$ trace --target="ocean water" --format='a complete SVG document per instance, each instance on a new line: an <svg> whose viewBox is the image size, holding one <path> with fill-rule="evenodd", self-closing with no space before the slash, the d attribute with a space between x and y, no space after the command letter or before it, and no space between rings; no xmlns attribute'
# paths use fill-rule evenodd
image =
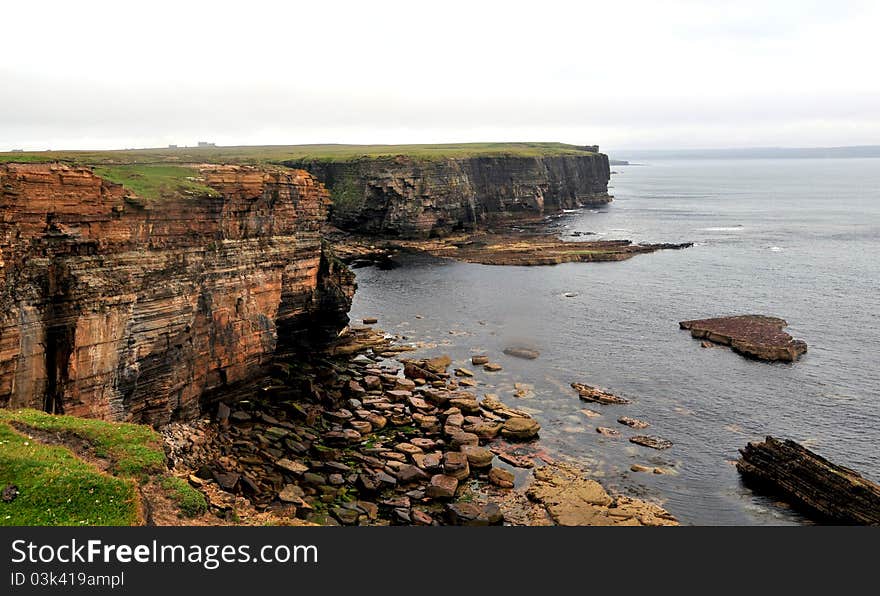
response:
<svg viewBox="0 0 880 596"><path fill-rule="evenodd" d="M746 443L770 435L797 440L830 459L880 482L880 204L880 159L681 160L613 167L610 206L567 213L553 222L564 236L575 230L597 234L586 238L626 238L641 242L696 242L694 248L643 255L620 263L572 263L549 267L496 267L411 257L395 270L360 269L352 317L377 316L384 330L429 343L424 353L450 353L458 365L469 365L470 354L485 352L505 367L502 373L477 372L478 393L495 392L509 405L530 409L542 425L542 444L556 456L581 462L615 490L660 501L685 524L799 524L808 522L796 512L743 486L732 462ZM677 324L679 320L756 312L786 318L792 335L808 342L809 352L796 364L770 364L748 360L724 348L705 349ZM623 414L651 422L646 432L673 440L674 447L661 453L626 441L635 432L615 422ZM573 380L599 386L632 399L631 405L603 406L581 402L569 385ZM536 347L542 355L531 362L502 355L503 348L516 342ZM630 472L633 462L669 467L674 474L658 475ZM513 395L513 382L530 383L534 394L522 399ZM600 425L621 429L622 438L605 437L594 431ZM586 407L604 414L590 419L580 411Z"/></svg>

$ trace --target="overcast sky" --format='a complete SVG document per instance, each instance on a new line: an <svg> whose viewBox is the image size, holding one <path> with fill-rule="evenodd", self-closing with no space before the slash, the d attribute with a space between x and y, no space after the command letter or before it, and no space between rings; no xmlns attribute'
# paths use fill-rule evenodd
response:
<svg viewBox="0 0 880 596"><path fill-rule="evenodd" d="M791 0L684 1L468 1L416 2L317 0L302 2L152 0L148 2L70 0L63 2L6 2L0 12L2 55L0 62L0 149L148 147L211 141L221 144L388 143L536 140L602 145L603 149L853 145L880 144L880 2Z"/></svg>

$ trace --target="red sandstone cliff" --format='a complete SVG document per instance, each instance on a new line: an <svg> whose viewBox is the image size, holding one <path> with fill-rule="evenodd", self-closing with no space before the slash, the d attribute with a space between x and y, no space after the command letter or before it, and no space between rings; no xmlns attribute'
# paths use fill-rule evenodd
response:
<svg viewBox="0 0 880 596"><path fill-rule="evenodd" d="M218 196L181 197L146 201L80 167L51 164L0 164L0 406L37 408L83 416L158 424L195 415L203 396L251 379L279 348L323 340L345 324L353 290L352 276L323 250L319 229L326 218L328 193L309 173L293 170L278 172L240 166L202 166L201 175Z"/></svg>

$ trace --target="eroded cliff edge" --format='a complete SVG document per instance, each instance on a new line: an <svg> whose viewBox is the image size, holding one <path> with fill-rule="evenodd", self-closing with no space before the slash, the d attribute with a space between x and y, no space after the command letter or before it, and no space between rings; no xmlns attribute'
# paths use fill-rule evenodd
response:
<svg viewBox="0 0 880 596"><path fill-rule="evenodd" d="M486 224L523 216L536 216L612 201L607 191L610 169L607 155L585 150L583 154L535 156L485 156L421 159L407 156L387 157L366 157L348 160L308 159L285 161L286 166L308 170L329 188L333 199L331 217L334 224L347 231L375 235L420 238L444 236L456 231L472 230Z"/></svg>
<svg viewBox="0 0 880 596"><path fill-rule="evenodd" d="M127 189L96 176L89 168L49 164L0 164L0 402L0 406L36 408L82 416L157 424L197 415L201 398L252 379L280 348L321 343L345 325L354 288L352 275L322 246L321 231L329 201L326 189L307 172L236 166L202 166L197 170L212 193L147 200L132 195Z"/></svg>

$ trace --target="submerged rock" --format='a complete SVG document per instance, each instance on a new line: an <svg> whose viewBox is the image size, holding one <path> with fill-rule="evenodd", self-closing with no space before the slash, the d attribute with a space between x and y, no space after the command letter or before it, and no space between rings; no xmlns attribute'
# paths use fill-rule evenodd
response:
<svg viewBox="0 0 880 596"><path fill-rule="evenodd" d="M540 355L539 351L531 348L518 346L513 346L504 349L503 353L510 356L530 360L537 359Z"/></svg>
<svg viewBox="0 0 880 596"><path fill-rule="evenodd" d="M796 340L783 330L788 324L784 319L759 315L741 315L736 316L684 321L679 323L681 329L690 330L692 337L707 340L720 345L728 346L734 351L744 356L766 361L794 362L807 351L807 344L801 340Z"/></svg>

